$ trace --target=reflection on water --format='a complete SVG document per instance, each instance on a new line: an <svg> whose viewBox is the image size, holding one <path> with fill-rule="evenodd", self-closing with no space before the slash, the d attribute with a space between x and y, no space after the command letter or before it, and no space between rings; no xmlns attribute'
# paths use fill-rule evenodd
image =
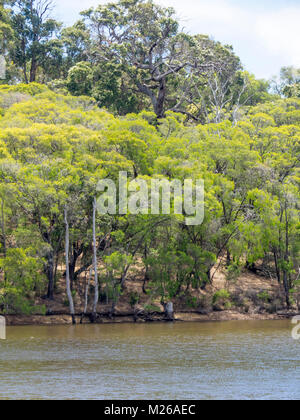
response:
<svg viewBox="0 0 300 420"><path fill-rule="evenodd" d="M291 339L291 323L287 321L250 321L243 322L209 323L101 325L34 327L12 327L7 329L7 341L0 341L0 399L184 399L300 399L300 342Z"/></svg>

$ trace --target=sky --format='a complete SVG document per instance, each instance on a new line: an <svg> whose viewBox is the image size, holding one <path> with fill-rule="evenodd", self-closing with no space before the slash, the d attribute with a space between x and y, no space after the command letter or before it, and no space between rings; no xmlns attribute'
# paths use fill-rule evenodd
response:
<svg viewBox="0 0 300 420"><path fill-rule="evenodd" d="M300 68L300 0L156 0L156 2L166 6L174 7L182 27L190 34L202 33L210 35L214 39L233 46L236 53L241 59L246 69L252 73L258 78L268 79L279 73L280 67L292 65ZM79 18L80 11L108 2L105 0L53 0L57 3L53 16L69 26Z"/></svg>

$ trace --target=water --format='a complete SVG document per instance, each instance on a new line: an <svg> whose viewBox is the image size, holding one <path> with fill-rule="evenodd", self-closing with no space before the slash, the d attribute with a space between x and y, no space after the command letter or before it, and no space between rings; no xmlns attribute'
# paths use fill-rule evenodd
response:
<svg viewBox="0 0 300 420"><path fill-rule="evenodd" d="M0 399L267 399L300 399L300 341L294 341L291 337L291 321L250 321L245 322L161 324L131 324L35 327L14 327L8 328L6 341L0 341Z"/></svg>

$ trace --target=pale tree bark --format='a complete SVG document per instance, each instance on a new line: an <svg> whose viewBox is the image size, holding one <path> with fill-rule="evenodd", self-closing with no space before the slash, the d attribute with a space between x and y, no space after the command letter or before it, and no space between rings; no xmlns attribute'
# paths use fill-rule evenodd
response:
<svg viewBox="0 0 300 420"><path fill-rule="evenodd" d="M92 321L93 323L96 319L97 315L97 307L99 299L99 293L98 276L97 257L97 253L96 232L96 198L94 198L93 203L93 259L94 279L95 289L94 300L92 316Z"/></svg>
<svg viewBox="0 0 300 420"><path fill-rule="evenodd" d="M174 319L174 307L172 302L169 302L164 305L165 311L166 316L168 320L173 321Z"/></svg>
<svg viewBox="0 0 300 420"><path fill-rule="evenodd" d="M72 319L73 326L75 324L76 324L75 316L75 312L73 298L70 285L70 281L69 262L69 227L67 209L65 209L65 251L66 271L66 289L70 308L70 312Z"/></svg>
<svg viewBox="0 0 300 420"><path fill-rule="evenodd" d="M6 240L5 223L4 205L4 200L2 197L1 208L1 214L2 218L1 223L2 239L3 243L3 252L5 258L6 256L6 252L7 248L6 245Z"/></svg>
<svg viewBox="0 0 300 420"><path fill-rule="evenodd" d="M88 297L89 291L92 275L93 268L92 270L92 267L89 271L89 276L87 284L86 282L85 294L85 298L84 309L81 318L81 322L80 322L82 325L83 318L86 316L88 304Z"/></svg>
<svg viewBox="0 0 300 420"><path fill-rule="evenodd" d="M5 206L4 198L2 198L1 209L1 217L2 215L1 226L2 235L3 253L5 259L7 255L6 237L5 220L4 206ZM5 270L3 274L4 278L4 286L6 286L7 276Z"/></svg>
<svg viewBox="0 0 300 420"><path fill-rule="evenodd" d="M290 286L288 276L288 271L287 267L289 264L289 222L287 210L287 200L285 200L285 205L284 209L285 217L285 245L284 260L285 264L283 272L283 281L286 299L287 308L289 309L290 307Z"/></svg>

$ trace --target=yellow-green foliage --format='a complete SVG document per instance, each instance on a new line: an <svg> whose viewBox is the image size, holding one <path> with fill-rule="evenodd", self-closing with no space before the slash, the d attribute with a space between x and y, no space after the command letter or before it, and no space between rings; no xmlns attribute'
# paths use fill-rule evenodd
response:
<svg viewBox="0 0 300 420"><path fill-rule="evenodd" d="M64 208L69 208L72 240L79 248L86 261L90 261L92 245L91 222L92 202L98 180L107 177L117 180L119 171L127 171L131 179L135 177L204 178L206 195L204 223L200 226L186 228L179 217L162 218L130 215L98 217L97 234L107 240L109 254L101 254L103 265L111 282L109 288L115 301L120 292L120 279L129 266L138 260L152 267L151 292L162 299L175 298L183 287L199 287L210 281L209 273L219 257L228 254L233 264L254 264L265 258L273 260L270 269L280 275L279 281L290 280L287 289L295 287L296 273L299 268L299 199L300 99L279 100L244 109L242 120L235 125L228 120L219 124L187 125L182 115L167 113L166 118L158 121L153 113L145 111L118 118L99 108L91 98L57 95L41 84L0 86L0 195L4 211L6 244L9 248L21 250L29 247L16 232L25 231L32 240L30 267L34 267L35 258L42 278L41 260L47 266L52 257L56 261L63 260ZM20 268L10 257L11 253L3 254L4 243L2 238L2 265L12 279L14 272ZM116 254L122 263L116 269L109 266L108 261ZM21 287L29 300L32 296L32 283ZM22 253L22 258L27 261L27 254ZM11 310L16 309L11 298Z"/></svg>

